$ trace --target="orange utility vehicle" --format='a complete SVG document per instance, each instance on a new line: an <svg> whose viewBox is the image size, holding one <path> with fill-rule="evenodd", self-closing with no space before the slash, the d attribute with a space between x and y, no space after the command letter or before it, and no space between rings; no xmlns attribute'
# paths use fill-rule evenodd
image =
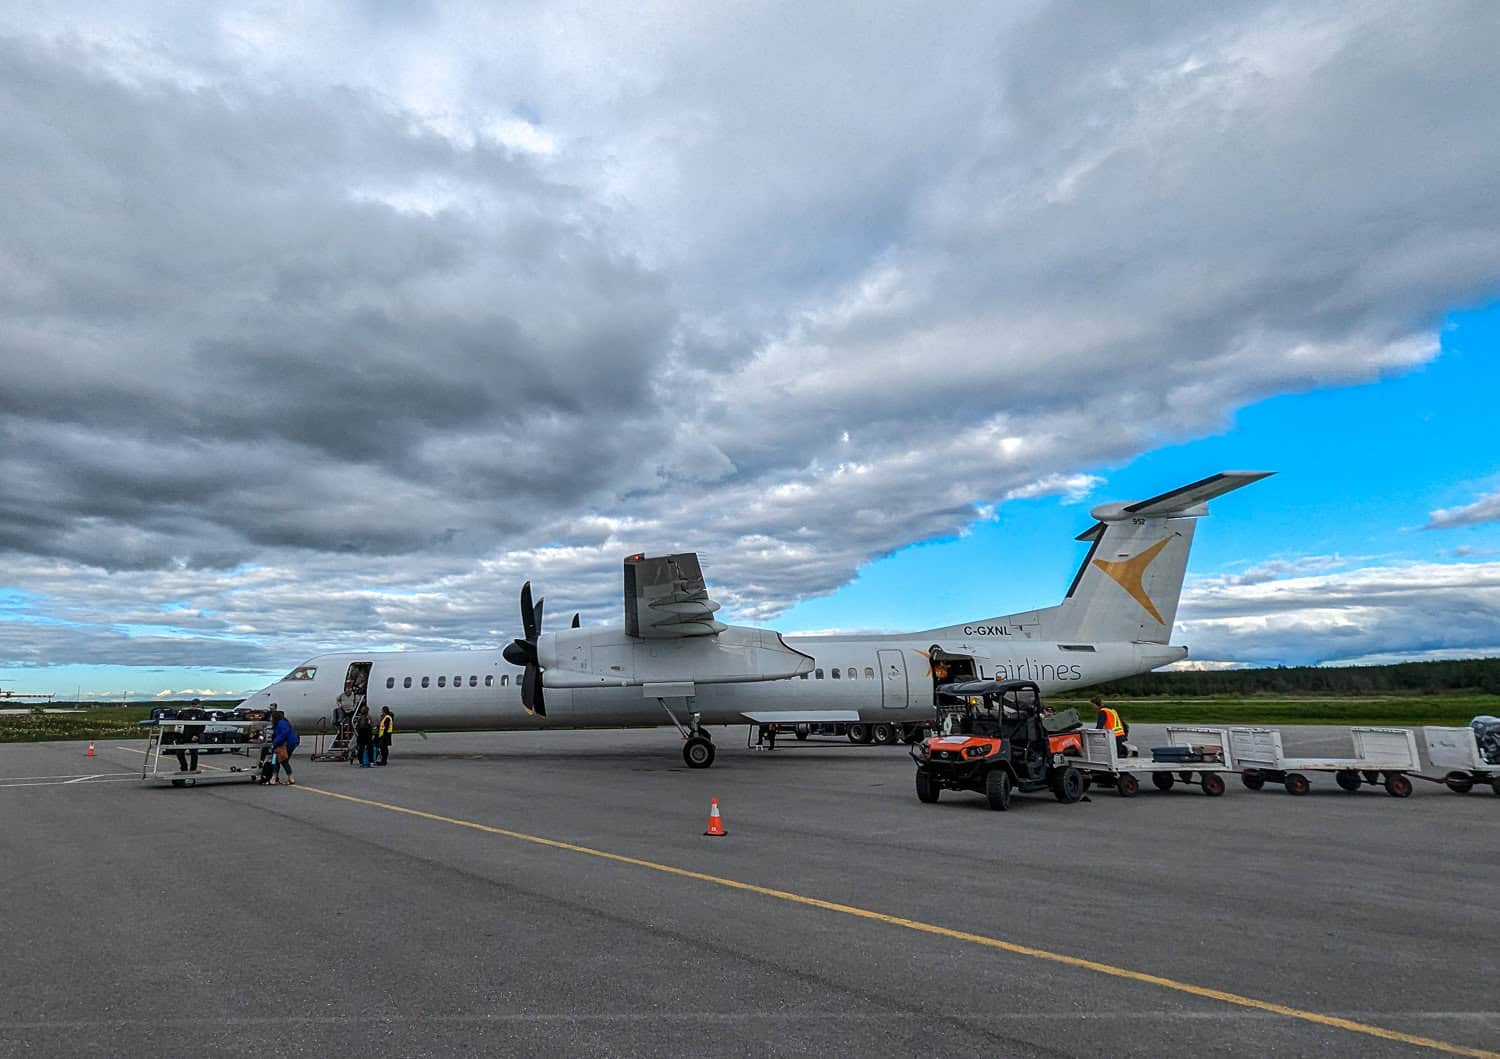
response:
<svg viewBox="0 0 1500 1059"><path fill-rule="evenodd" d="M1050 789L1059 802L1075 803L1085 794L1086 778L1068 759L1082 755L1081 725L1074 710L1055 717L1045 714L1038 684L1024 680L984 680L944 685L938 689L937 734L928 738L911 754L917 765L915 781L917 796L924 804L938 801L942 789L983 792L992 810L1008 810L1013 793Z"/></svg>

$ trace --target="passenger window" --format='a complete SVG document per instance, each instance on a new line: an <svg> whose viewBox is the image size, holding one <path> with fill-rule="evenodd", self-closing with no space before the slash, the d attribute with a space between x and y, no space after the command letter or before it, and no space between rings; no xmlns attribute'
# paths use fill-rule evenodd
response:
<svg viewBox="0 0 1500 1059"><path fill-rule="evenodd" d="M395 677L388 677L386 683L387 689L392 689L395 685Z"/></svg>
<svg viewBox="0 0 1500 1059"><path fill-rule="evenodd" d="M831 671L831 679L840 679L840 668L834 667Z"/></svg>
<svg viewBox="0 0 1500 1059"><path fill-rule="evenodd" d="M493 675L485 675L484 687L489 687L493 686Z"/></svg>
<svg viewBox="0 0 1500 1059"><path fill-rule="evenodd" d="M815 670L815 679L824 679L824 673L823 669L819 668Z"/></svg>
<svg viewBox="0 0 1500 1059"><path fill-rule="evenodd" d="M864 672L866 679L874 679L875 674L872 667L865 667Z"/></svg>
<svg viewBox="0 0 1500 1059"><path fill-rule="evenodd" d="M469 679L469 684L470 688L478 686L478 677L475 675L471 675Z"/></svg>
<svg viewBox="0 0 1500 1059"><path fill-rule="evenodd" d="M847 679L858 679L858 668L852 666L847 668Z"/></svg>
<svg viewBox="0 0 1500 1059"><path fill-rule="evenodd" d="M426 676L421 678L421 688L428 688L430 684L430 678Z"/></svg>
<svg viewBox="0 0 1500 1059"><path fill-rule="evenodd" d="M800 674L800 679L806 680L809 679L809 674L805 672Z"/></svg>
<svg viewBox="0 0 1500 1059"><path fill-rule="evenodd" d="M453 679L453 687L457 688L462 686L462 675L455 675Z"/></svg>
<svg viewBox="0 0 1500 1059"><path fill-rule="evenodd" d="M446 686L446 676L439 676L437 679L437 687L442 688Z"/></svg>
<svg viewBox="0 0 1500 1059"><path fill-rule="evenodd" d="M412 687L412 677L405 677L403 681L403 687L408 689Z"/></svg>
<svg viewBox="0 0 1500 1059"><path fill-rule="evenodd" d="M505 674L500 676L500 682L501 686L507 686L509 683L509 675Z"/></svg>

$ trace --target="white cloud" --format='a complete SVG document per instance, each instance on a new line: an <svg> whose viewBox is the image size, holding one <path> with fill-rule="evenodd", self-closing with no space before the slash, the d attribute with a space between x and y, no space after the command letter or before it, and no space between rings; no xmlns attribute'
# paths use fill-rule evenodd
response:
<svg viewBox="0 0 1500 1059"><path fill-rule="evenodd" d="M1482 496L1472 503L1458 507L1434 510L1430 514L1426 529L1442 529L1500 521L1500 490Z"/></svg>

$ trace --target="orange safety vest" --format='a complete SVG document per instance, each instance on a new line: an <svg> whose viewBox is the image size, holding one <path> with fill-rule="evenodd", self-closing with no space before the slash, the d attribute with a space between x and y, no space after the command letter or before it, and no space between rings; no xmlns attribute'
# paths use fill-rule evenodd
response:
<svg viewBox="0 0 1500 1059"><path fill-rule="evenodd" d="M1126 735L1123 722L1118 712L1112 708L1102 707L1107 728L1115 737L1120 738Z"/></svg>

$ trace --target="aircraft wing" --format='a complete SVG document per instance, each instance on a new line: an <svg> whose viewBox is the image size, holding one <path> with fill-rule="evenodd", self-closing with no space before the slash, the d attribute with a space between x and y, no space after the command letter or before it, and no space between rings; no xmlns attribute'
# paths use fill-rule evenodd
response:
<svg viewBox="0 0 1500 1059"><path fill-rule="evenodd" d="M640 639L674 639L717 635L727 627L713 617L721 605L709 597L696 552L689 552L649 558L643 554L631 555L624 560L624 602L626 635Z"/></svg>

